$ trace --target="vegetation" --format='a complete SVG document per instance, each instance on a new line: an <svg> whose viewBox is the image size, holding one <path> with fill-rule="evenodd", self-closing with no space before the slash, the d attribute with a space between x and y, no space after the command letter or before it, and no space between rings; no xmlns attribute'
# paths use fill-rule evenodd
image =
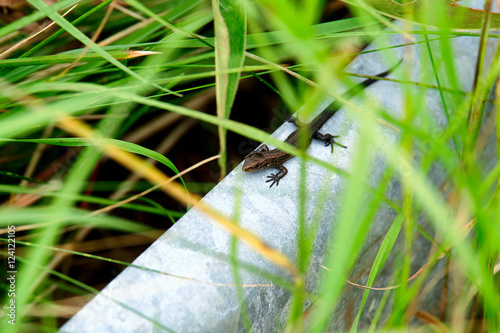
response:
<svg viewBox="0 0 500 333"><path fill-rule="evenodd" d="M282 105L293 112L321 93L340 98L332 88L353 80L343 72L346 65L372 41L388 65L394 63L402 45L387 45L387 36L402 35L406 45L421 45L426 52L406 55L401 83L405 113L398 119L372 101L370 117L359 117L361 130L350 178L345 173L346 190L335 231L339 242L324 263L327 269L317 295L307 292L304 281L315 236L300 213L298 258L288 258L236 224L238 218L222 216L206 204L199 206L234 236L233 253L241 241L291 274L286 286L293 294L286 330L325 331L379 208L389 203L384 196L394 177L401 182L401 200L389 202L396 216L380 246L366 284L371 288L392 250L393 285L365 291L361 308L353 309L351 331L368 328L358 326L369 293L385 292L369 330L407 329L418 326L441 331L498 331L500 327L500 303L497 279L500 231L499 179L499 112L485 113L488 97L500 70L500 46L494 52L491 65L485 62L488 38L499 38L488 31L500 25L499 14L460 7L443 0L415 1L355 0L342 2L268 0L252 1L213 0L171 1L156 0L54 1L0 1L0 139L0 225L5 277L3 305L11 305L10 276L15 275L16 326L10 325L9 308L5 308L0 323L0 332L31 331L54 331L97 291L201 198L242 156L237 134L259 142L265 142L338 173L338 169L280 141L256 127L267 127L252 110L265 105ZM460 60L452 41L459 36L476 36L478 57L472 91L464 91L460 80ZM377 146L388 167L376 189L366 187L370 174L370 150ZM427 286L443 284L440 310L434 313L418 310ZM412 263L415 240L422 236L432 242L426 265L415 272ZM248 81L268 99L238 113L238 102ZM445 126L439 125L425 103L428 90L439 93ZM431 85L417 84L411 75L415 63L425 64L432 69ZM381 121L399 133L397 144L382 142L377 129ZM212 155L219 163L205 164L199 173L179 173ZM446 176L442 184L431 183L431 169L439 166ZM124 243L135 244L121 257L113 251ZM297 207L306 207L304 190L298 196ZM189 131L194 126L207 135L202 139ZM368 202L357 200L366 191L374 194ZM314 301L310 311L303 312L305 301ZM388 318L380 316L386 305L389 310ZM99 275L104 264L110 275Z"/></svg>

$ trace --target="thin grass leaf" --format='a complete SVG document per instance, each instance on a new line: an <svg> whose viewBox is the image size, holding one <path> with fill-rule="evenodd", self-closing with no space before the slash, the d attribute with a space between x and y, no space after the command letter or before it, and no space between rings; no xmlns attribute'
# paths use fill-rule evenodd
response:
<svg viewBox="0 0 500 333"><path fill-rule="evenodd" d="M398 215L394 222L386 234L375 259L372 266L366 285L367 287L371 287L375 281L387 259L391 251L400 232L403 220L403 215ZM365 290L363 296L359 311L352 325L351 329L351 333L357 332L358 324L365 305L367 299L370 292L370 290Z"/></svg>
<svg viewBox="0 0 500 333"><path fill-rule="evenodd" d="M111 144L119 148L129 152L151 158L161 163L177 173L179 172L173 163L166 157L154 151L143 147L134 143L124 141L115 139L108 139L102 138L102 144ZM77 146L94 146L95 144L83 138L56 138L34 139L4 139L0 138L0 142L14 142L37 143L50 144L50 145L74 147Z"/></svg>
<svg viewBox="0 0 500 333"><path fill-rule="evenodd" d="M36 65L44 65L66 63L71 63L78 59L81 62L103 61L102 56L96 53L87 53L82 57L78 54L62 54L43 56L23 58L9 59L0 60L0 68L14 67ZM149 55L158 54L158 52L146 51L138 51L129 50L125 51L110 51L108 54L117 60L133 59L131 58L141 57Z"/></svg>
<svg viewBox="0 0 500 333"><path fill-rule="evenodd" d="M363 18L348 18L343 20L328 22L318 23L311 26L311 32L313 37L319 39L323 39L327 37L336 38L340 37L361 36L366 35L366 33L361 33L355 29L366 27L367 29L375 24L373 21L367 21ZM290 43L290 38L283 29L275 31L252 33L246 35L246 50L268 46ZM180 47L185 48L197 48L215 44L215 38L211 37L206 37L201 41L197 39L184 40L176 42L163 41L154 44L160 44L165 47L169 47L176 48ZM144 47L145 44L130 44L129 47ZM385 32L389 34L394 32ZM340 33L345 32L345 34Z"/></svg>
<svg viewBox="0 0 500 333"><path fill-rule="evenodd" d="M89 216L89 212L79 209L70 209L56 215L54 211L51 207L25 207L21 209L9 207L0 207L0 213L3 218L0 222L0 227L6 227L10 225L34 224L33 221L44 221L43 226L58 224L64 226L77 225L81 224L91 226L96 226L116 230L130 232L141 232L151 230L151 228L147 227L140 223L129 221L115 216L101 215Z"/></svg>
<svg viewBox="0 0 500 333"><path fill-rule="evenodd" d="M138 211L176 218L182 217L185 213L166 209L154 201L143 198L137 199L149 203L149 206L139 204L129 203L121 204L120 208ZM29 194L47 197L68 196L68 194L58 192L52 189L42 187L20 187L16 185L8 185L0 184L0 193L5 193L10 194L14 193L19 194ZM108 206L116 204L119 201L93 196L76 194L72 198L77 201L84 202Z"/></svg>
<svg viewBox="0 0 500 333"><path fill-rule="evenodd" d="M28 177L21 175L5 171L1 171L0 169L0 175L7 176L5 177L19 179L28 181L36 183L46 183L43 181L41 181L34 178Z"/></svg>

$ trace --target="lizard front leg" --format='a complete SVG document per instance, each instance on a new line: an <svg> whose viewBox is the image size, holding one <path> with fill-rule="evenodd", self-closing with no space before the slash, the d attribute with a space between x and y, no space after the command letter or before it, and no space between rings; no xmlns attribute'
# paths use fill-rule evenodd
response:
<svg viewBox="0 0 500 333"><path fill-rule="evenodd" d="M314 138L318 139L324 142L325 146L331 146L332 154L333 152L333 145L335 144L344 148L348 148L347 147L335 141L335 138L339 137L338 135L324 134L322 134L318 132L317 132L314 134Z"/></svg>
<svg viewBox="0 0 500 333"><path fill-rule="evenodd" d="M278 173L269 175L267 178L270 178L265 182L272 182L270 186L271 188L275 183L277 187L279 185L279 181L287 174L288 170L282 165L280 165L276 167L280 170Z"/></svg>

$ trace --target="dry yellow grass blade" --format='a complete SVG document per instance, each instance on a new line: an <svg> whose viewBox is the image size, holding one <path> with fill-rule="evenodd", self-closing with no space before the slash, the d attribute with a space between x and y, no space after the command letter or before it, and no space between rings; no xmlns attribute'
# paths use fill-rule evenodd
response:
<svg viewBox="0 0 500 333"><path fill-rule="evenodd" d="M272 262L288 271L293 276L295 284L302 285L302 278L291 260L286 256L277 250L272 248L256 235L250 231L239 226L223 215L201 201L200 197L192 193L188 193L182 186L175 182L168 182L169 177L153 166L144 162L143 160L132 154L100 140L94 134L94 130L80 120L73 118L61 118L59 121L59 126L68 132L81 137L87 138L94 143L104 151L106 155L130 170L142 175L146 179L155 184L159 184L161 189L167 194L186 206L194 206L212 219L216 223L260 254Z"/></svg>

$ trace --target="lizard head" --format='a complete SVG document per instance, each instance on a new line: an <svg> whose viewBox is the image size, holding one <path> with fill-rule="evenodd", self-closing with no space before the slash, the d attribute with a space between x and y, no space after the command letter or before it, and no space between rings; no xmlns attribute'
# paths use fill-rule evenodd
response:
<svg viewBox="0 0 500 333"><path fill-rule="evenodd" d="M253 172L259 170L266 167L267 160L266 159L264 155L259 152L253 152L249 153L244 159L243 171L248 172Z"/></svg>

